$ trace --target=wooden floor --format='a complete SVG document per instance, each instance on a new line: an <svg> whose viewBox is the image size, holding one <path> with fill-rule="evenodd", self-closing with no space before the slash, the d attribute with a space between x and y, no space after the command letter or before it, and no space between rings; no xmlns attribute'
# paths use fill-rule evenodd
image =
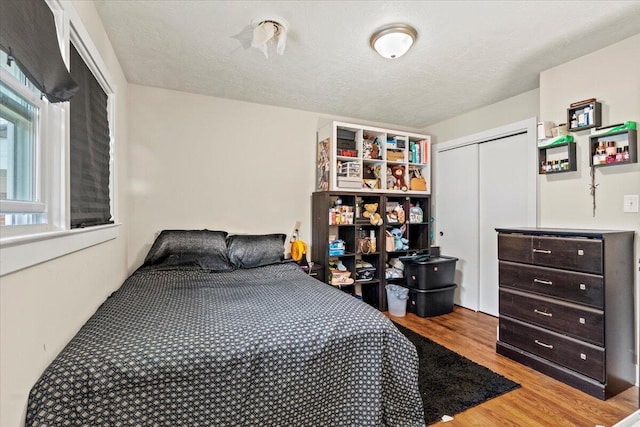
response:
<svg viewBox="0 0 640 427"><path fill-rule="evenodd" d="M455 306L453 313L431 318L421 318L409 313L404 318L394 317L387 314L389 318L478 363L520 384L521 388L491 400L454 416L454 420L446 423L439 422L433 425L450 427L461 426L524 426L528 427L571 426L611 426L635 411L638 407L638 387L633 387L605 401L597 399L496 353L495 348L498 320L494 317Z"/></svg>

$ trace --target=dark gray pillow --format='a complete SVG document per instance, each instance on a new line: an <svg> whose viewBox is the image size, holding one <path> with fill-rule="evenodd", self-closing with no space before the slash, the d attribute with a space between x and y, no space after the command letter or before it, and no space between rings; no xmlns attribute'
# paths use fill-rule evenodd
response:
<svg viewBox="0 0 640 427"><path fill-rule="evenodd" d="M233 266L229 262L226 243L227 233L223 231L197 230L163 230L157 238L145 258L144 265L185 266L196 266L204 269L221 271L232 270Z"/></svg>
<svg viewBox="0 0 640 427"><path fill-rule="evenodd" d="M284 255L284 242L286 238L286 234L268 234L264 235L232 235L228 237L227 241L229 261L237 268L250 268L282 262Z"/></svg>

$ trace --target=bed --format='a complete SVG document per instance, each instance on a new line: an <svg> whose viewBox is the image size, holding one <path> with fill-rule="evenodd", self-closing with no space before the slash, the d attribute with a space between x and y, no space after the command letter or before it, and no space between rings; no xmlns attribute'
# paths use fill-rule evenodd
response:
<svg viewBox="0 0 640 427"><path fill-rule="evenodd" d="M423 410L417 382L418 360L414 347L382 313L349 295L309 277L296 264L282 261L284 235L228 236L225 232L202 230L161 232L142 265L106 300L44 372L31 391L27 405L26 426L286 426L424 426Z"/></svg>

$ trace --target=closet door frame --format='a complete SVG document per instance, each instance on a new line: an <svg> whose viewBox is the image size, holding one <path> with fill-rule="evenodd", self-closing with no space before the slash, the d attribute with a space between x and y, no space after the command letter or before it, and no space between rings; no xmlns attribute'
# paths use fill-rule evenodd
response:
<svg viewBox="0 0 640 427"><path fill-rule="evenodd" d="M439 153L470 145L477 145L523 133L527 134L527 150L526 173L527 179L526 216L521 227L537 227L538 212L537 199L538 201L537 174L537 118L532 118L524 120L500 127L433 145L434 154L433 171L434 178L432 204L432 210L435 214L435 244L439 245L439 231L442 231L437 221L443 214L438 205L438 199L447 196L438 192L438 159ZM479 265L480 257L475 262L479 268L473 273L476 277L469 281L479 285L481 276L480 270L483 266ZM480 231L478 230L478 240L473 243L476 247L479 254L481 243L479 240ZM474 304L465 305L477 311L479 307L479 300ZM480 223L479 216L475 222ZM443 254L448 249L443 248ZM478 296L481 290L477 289ZM495 263L497 269L497 257ZM454 256L456 254L448 254Z"/></svg>

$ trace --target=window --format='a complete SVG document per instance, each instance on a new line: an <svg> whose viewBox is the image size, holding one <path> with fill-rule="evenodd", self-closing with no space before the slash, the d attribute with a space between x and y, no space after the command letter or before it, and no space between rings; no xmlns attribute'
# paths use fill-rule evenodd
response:
<svg viewBox="0 0 640 427"><path fill-rule="evenodd" d="M27 2L8 2L12 8L26 7L29 11L20 10L13 15L10 7L4 8L0 21L0 256L0 276L117 237L118 229L114 224L114 196L115 192L113 130L115 95L111 78L71 3L54 0L36 0ZM89 103L81 108L65 100L82 91L67 70L67 63L80 72L85 85L91 85ZM74 161L87 155L81 152L86 142L93 144L97 139L101 157L99 168L92 163L84 170L74 169ZM93 197L98 191L100 199L99 215L73 212L80 200L79 193ZM39 23L34 34L22 34L24 27L35 27L17 23L6 15L15 16L23 15ZM78 143L78 133L73 131L89 122L83 112L85 107L94 123L89 125L89 136L83 135ZM98 190L77 190L77 183L88 178L97 183L93 188ZM49 50L43 55L19 55L20 50L39 49L46 44ZM67 58L58 68L50 66L51 49L60 58ZM34 42L48 28L57 36ZM97 170L99 178L96 182L93 176ZM88 101L84 98L78 105ZM93 200L89 204L93 210Z"/></svg>
<svg viewBox="0 0 640 427"><path fill-rule="evenodd" d="M46 108L45 102L41 101L24 75L17 68L14 63L7 65L7 54L0 50L0 59L3 70L0 86L0 226L36 224L47 223L46 206L43 199L40 170L41 162L39 157L41 141L40 134L41 114Z"/></svg>

